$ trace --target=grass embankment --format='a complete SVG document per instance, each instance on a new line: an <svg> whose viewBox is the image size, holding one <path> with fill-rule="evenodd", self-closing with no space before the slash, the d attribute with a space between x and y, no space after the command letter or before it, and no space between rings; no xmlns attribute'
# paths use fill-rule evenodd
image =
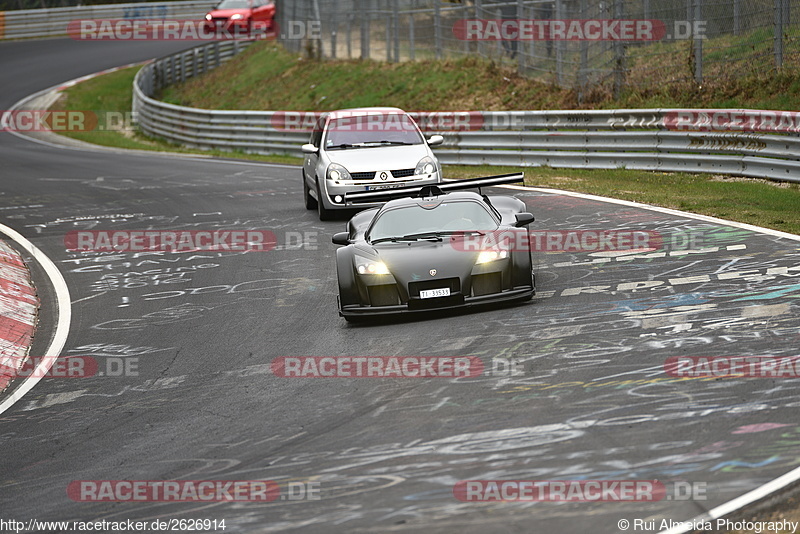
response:
<svg viewBox="0 0 800 534"><path fill-rule="evenodd" d="M218 69L166 91L162 99L178 104L220 109L322 110L374 105L392 105L411 110L459 110L562 109L578 107L573 92L519 77L513 70L477 58L392 64L370 61L310 61L268 43L259 43ZM557 188L642 202L754 224L800 234L800 185L780 184L765 181L722 177L705 174L661 173L627 170L568 170L544 168L527 168L526 184ZM728 82L716 93L709 89L684 97L664 91L647 97L644 92L627 94L616 106L622 108L647 106L655 98L662 107L732 107L787 109L789 101L800 102L800 76L781 74L760 83L743 78L736 88ZM59 108L129 112L131 103L131 85L136 69L126 69L84 82L68 90ZM107 130L69 134L79 139L106 145L246 158L284 163L299 163L300 159L284 156L255 156L226 152L207 152L187 150L128 131L112 132ZM445 176L454 178L500 173L511 169L494 167L445 166ZM598 103L593 107L612 107L612 101Z"/></svg>
<svg viewBox="0 0 800 534"><path fill-rule="evenodd" d="M682 108L742 108L784 110L797 110L800 103L800 71L786 60L787 69L778 73L768 67L771 56L758 56L761 62L706 61L707 80L699 87L691 78L687 64L687 41L631 47L628 59L628 87L617 101L603 88L590 92L583 103L578 102L578 92L520 76L514 66L470 56L464 58L394 63L354 60L314 61L270 43L259 43L221 67L201 77L167 89L162 97L165 101L181 105L216 109L329 110L360 106L391 105L410 110L457 110L620 109L669 107ZM726 53L738 57L729 37L721 37L706 44L709 55Z"/></svg>
<svg viewBox="0 0 800 534"><path fill-rule="evenodd" d="M58 132L75 139L108 147L194 154L211 155L220 157L253 159L259 161L294 164L300 163L300 158L276 155L256 155L225 151L209 151L188 149L183 147L141 135L131 127L132 89L133 80L140 67L133 67L116 71L87 80L64 91L61 98L51 109L92 111L97 115L98 123L95 127L87 131L70 131ZM94 126L89 120L83 122Z"/></svg>

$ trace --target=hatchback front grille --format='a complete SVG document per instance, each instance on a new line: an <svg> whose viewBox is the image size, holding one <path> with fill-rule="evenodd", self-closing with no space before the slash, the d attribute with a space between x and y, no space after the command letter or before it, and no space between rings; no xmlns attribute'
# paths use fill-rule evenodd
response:
<svg viewBox="0 0 800 534"><path fill-rule="evenodd" d="M351 172L350 175L352 180L377 180L376 173L375 171L370 171L368 172ZM410 177L414 176L414 169L401 169L390 171L392 178L396 179Z"/></svg>
<svg viewBox="0 0 800 534"><path fill-rule="evenodd" d="M412 176L414 175L414 169L401 169L399 170L392 170L391 172L393 177L396 178L400 178Z"/></svg>

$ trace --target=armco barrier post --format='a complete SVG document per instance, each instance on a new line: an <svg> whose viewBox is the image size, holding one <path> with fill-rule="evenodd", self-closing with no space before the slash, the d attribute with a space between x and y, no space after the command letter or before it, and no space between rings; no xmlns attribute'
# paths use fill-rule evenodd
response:
<svg viewBox="0 0 800 534"><path fill-rule="evenodd" d="M434 4L434 38L435 56L437 60L442 58L442 47L441 24L441 13L440 2L436 1Z"/></svg>
<svg viewBox="0 0 800 534"><path fill-rule="evenodd" d="M703 36L696 30L693 24L693 37L694 41L693 45L694 61L694 65L695 69L694 74L694 79L697 84L702 84L703 80ZM695 0L694 19L696 21L703 21L702 9L703 7L702 0Z"/></svg>

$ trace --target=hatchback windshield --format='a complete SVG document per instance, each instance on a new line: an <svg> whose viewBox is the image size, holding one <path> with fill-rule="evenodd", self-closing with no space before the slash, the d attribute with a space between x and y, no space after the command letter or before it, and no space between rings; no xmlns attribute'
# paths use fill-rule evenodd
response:
<svg viewBox="0 0 800 534"><path fill-rule="evenodd" d="M388 210L381 214L372 227L369 233L369 240L371 241L420 237L462 232L482 232L493 231L498 228L498 223L488 210L478 202L472 201L441 202L437 207L428 208L418 205L414 205Z"/></svg>
<svg viewBox="0 0 800 534"><path fill-rule="evenodd" d="M371 113L333 118L329 123L325 140L325 148L330 150L391 145L411 145L420 144L424 141L413 121L406 113Z"/></svg>

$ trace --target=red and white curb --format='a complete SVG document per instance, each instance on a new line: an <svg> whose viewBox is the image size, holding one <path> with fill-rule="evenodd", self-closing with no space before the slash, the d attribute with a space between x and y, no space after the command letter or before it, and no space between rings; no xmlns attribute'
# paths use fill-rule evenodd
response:
<svg viewBox="0 0 800 534"><path fill-rule="evenodd" d="M4 241L0 240L0 392L6 389L17 374L28 354L35 330L39 304L39 300L28 269L20 255Z"/></svg>

